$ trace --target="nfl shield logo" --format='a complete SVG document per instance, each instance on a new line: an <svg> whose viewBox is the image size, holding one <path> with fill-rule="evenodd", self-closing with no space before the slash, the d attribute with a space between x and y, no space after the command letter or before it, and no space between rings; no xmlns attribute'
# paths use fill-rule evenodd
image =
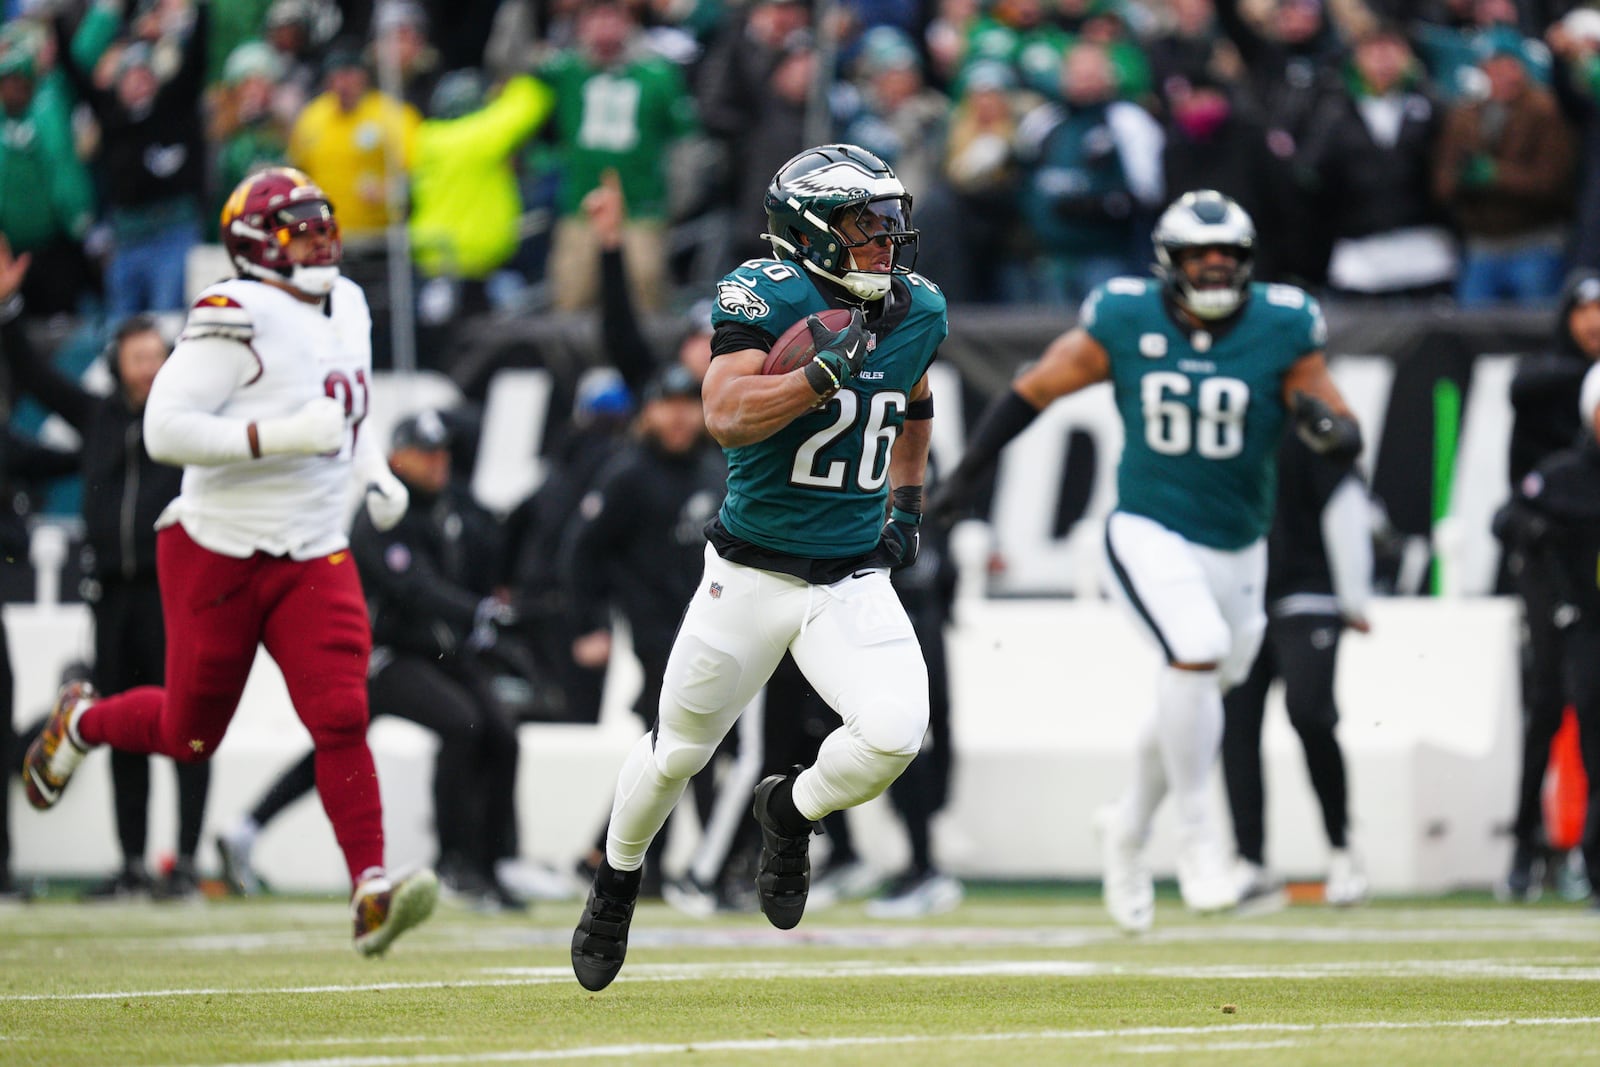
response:
<svg viewBox="0 0 1600 1067"><path fill-rule="evenodd" d="M720 583L713 581L709 587L709 594L712 599L719 599L722 593L722 587Z"/></svg>

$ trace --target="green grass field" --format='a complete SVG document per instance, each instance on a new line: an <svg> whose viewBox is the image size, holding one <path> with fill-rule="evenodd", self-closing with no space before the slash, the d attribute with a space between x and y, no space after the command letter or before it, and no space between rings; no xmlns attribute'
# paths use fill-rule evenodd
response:
<svg viewBox="0 0 1600 1067"><path fill-rule="evenodd" d="M345 907L336 901L282 900L96 906L50 901L0 911L0 1065L289 1064L326 1067L396 1067L472 1063L972 1065L977 1064L1207 1064L1560 1065L1600 1061L1600 916L1569 905L1499 906L1481 897L1383 903L1341 912L1308 903L1259 919L1193 919L1163 896L1154 933L1135 940L1117 934L1084 889L975 889L954 913L910 924L874 922L851 904L810 915L796 932L779 933L755 915L694 921L655 903L640 906L627 966L609 990L590 995L571 978L567 946L578 903L541 904L527 917L481 916L447 905L382 960L363 960L350 951Z"/></svg>

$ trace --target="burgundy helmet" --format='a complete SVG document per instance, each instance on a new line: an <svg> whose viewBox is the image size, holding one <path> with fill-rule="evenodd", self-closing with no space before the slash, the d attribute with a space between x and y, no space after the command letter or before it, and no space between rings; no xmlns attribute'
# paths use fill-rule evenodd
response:
<svg viewBox="0 0 1600 1067"><path fill-rule="evenodd" d="M227 199L220 218L221 237L230 258L240 274L295 283L297 268L337 268L343 253L338 224L326 194L301 171L287 167L274 167L257 172L241 181ZM291 238L304 233L323 233L331 240L310 259L291 264L286 251Z"/></svg>

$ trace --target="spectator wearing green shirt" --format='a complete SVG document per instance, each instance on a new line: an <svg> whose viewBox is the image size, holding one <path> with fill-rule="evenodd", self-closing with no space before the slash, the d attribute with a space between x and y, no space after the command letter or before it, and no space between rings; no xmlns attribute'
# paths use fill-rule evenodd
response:
<svg viewBox="0 0 1600 1067"><path fill-rule="evenodd" d="M23 296L30 313L41 315L76 311L79 296L93 285L93 276L81 243L94 218L94 195L88 171L76 155L70 119L70 95L53 82L59 80L40 70L42 35L32 30L30 23L12 23L0 37L0 231L18 253L29 253L34 264L23 286Z"/></svg>
<svg viewBox="0 0 1600 1067"><path fill-rule="evenodd" d="M625 256L637 305L645 311L661 310L667 294L665 239L668 220L668 156L671 143L698 128L692 100L681 71L671 62L646 51L630 8L618 0L603 0L585 5L577 18L577 46L556 54L538 73L555 94L555 138L561 175L558 214L548 270L554 305L559 311L592 308L598 301L599 245L581 209L582 197L597 186L605 169L618 172L630 215L624 234Z"/></svg>

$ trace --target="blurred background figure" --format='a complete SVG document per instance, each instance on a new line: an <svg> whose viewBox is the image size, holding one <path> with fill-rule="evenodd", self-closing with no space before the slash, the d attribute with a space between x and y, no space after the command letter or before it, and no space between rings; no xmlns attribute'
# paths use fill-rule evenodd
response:
<svg viewBox="0 0 1600 1067"><path fill-rule="evenodd" d="M82 244L95 218L95 196L90 174L75 150L71 113L73 97L61 73L41 70L45 50L54 56L54 39L27 21L10 22L0 34L0 228L15 253L28 255L32 261L22 292L31 315L40 317L77 312L83 297L100 286Z"/></svg>
<svg viewBox="0 0 1600 1067"><path fill-rule="evenodd" d="M648 728L654 724L667 660L680 618L702 574L706 523L715 515L725 492L726 467L719 449L712 447L705 431L698 378L682 364L666 364L645 387L633 437L598 474L564 536L561 566L581 631L571 649L578 666L596 671L608 664L613 650L612 615L626 620L632 649L643 671L644 684L632 708ZM695 778L696 804L703 822L710 823L715 774L704 772ZM661 895L664 834L649 852L646 895ZM597 869L604 843L604 830L586 863Z"/></svg>
<svg viewBox="0 0 1600 1067"><path fill-rule="evenodd" d="M132 40L115 53L111 87L102 87L74 55L64 22L55 22L56 47L61 67L76 93L91 109L101 132L95 168L104 199L112 246L105 277L106 312L113 321L144 311L179 311L186 305L186 267L188 251L201 240L200 215L207 155L200 105L203 90L210 5L198 4L183 34L177 69L164 79L156 70L157 52L149 41Z"/></svg>
<svg viewBox="0 0 1600 1067"><path fill-rule="evenodd" d="M1341 296L1356 298L1414 298L1447 294L1457 274L1456 245L1432 182L1443 115L1427 91L1403 33L1392 25L1377 23L1365 30L1354 46L1340 83L1322 95L1293 160L1315 223L1308 233L1316 252L1307 254L1301 270L1310 278L1325 275L1331 288Z"/></svg>
<svg viewBox="0 0 1600 1067"><path fill-rule="evenodd" d="M1465 249L1455 297L1462 308L1498 303L1533 304L1552 298L1560 287L1567 228L1571 218L1576 159L1574 139L1550 91L1531 81L1516 42L1502 35L1483 38L1480 67L1488 87L1484 99L1458 103L1446 117L1436 157L1434 184L1438 199L1450 207L1462 232Z"/></svg>
<svg viewBox="0 0 1600 1067"><path fill-rule="evenodd" d="M91 679L104 693L164 683L166 639L156 566L156 519L180 490L182 469L154 462L144 446L142 420L145 401L170 348L154 317L140 314L118 323L104 356L115 390L103 398L79 391L76 403L60 412L83 437L84 592L94 618L95 647ZM146 863L151 756L113 751L110 760L117 837L122 856L122 870L87 892L89 899L112 899L146 892L159 899L197 898L199 886L195 857L199 847L210 778L210 763L173 764L177 779L178 827L173 866L152 883Z"/></svg>
<svg viewBox="0 0 1600 1067"><path fill-rule="evenodd" d="M1361 902L1367 894L1367 876L1349 841L1348 783L1343 755L1335 731L1339 716L1333 693L1342 631L1371 632L1367 615L1372 589L1372 515L1366 488L1351 462L1318 455L1295 432L1288 432L1279 448L1276 509L1269 537L1266 587L1267 627L1261 648L1245 679L1225 694L1222 758L1238 859L1239 900L1244 907L1258 902L1287 903L1282 883L1265 865L1265 794L1261 755L1262 727L1269 688L1281 679L1290 723L1299 737L1330 849L1324 893L1327 902L1341 907Z"/></svg>
<svg viewBox="0 0 1600 1067"><path fill-rule="evenodd" d="M592 308L597 304L598 248L580 204L607 168L617 171L630 210L623 237L629 248L630 284L641 309L652 312L666 306L667 163L669 145L697 129L693 100L680 70L672 62L643 50L633 10L621 0L597 0L583 5L577 16L577 45L561 51L538 68L538 75L555 93L554 131L561 176L557 221L550 256L549 274L554 308L564 311Z"/></svg>
<svg viewBox="0 0 1600 1067"><path fill-rule="evenodd" d="M464 315L488 311L490 305L488 281L517 251L523 205L513 164L515 155L550 113L555 101L550 89L527 74L510 78L490 99L481 71L466 69L446 73L434 87L428 117L417 129L411 183L412 208L409 223L413 261L423 281L418 297L422 365L441 367L448 363L453 331Z"/></svg>
<svg viewBox="0 0 1600 1067"><path fill-rule="evenodd" d="M1497 520L1496 531L1505 543L1507 568L1522 605L1521 650L1522 751L1515 811L1511 826L1513 853L1506 877L1498 890L1505 899L1520 902L1538 899L1547 875L1557 874L1544 829L1542 794L1553 741L1572 696L1570 681L1563 675L1567 647L1575 638L1562 623L1561 606L1570 599L1557 572L1546 564L1541 546L1523 525L1504 521L1517 513L1505 512ZM1544 460L1584 439L1586 431L1579 416L1580 390L1587 372L1600 358L1600 272L1580 269L1568 279L1556 317L1555 344L1550 352L1522 359L1510 388L1514 413L1508 467L1513 495Z"/></svg>
<svg viewBox="0 0 1600 1067"><path fill-rule="evenodd" d="M209 133L216 159L217 190L229 191L248 175L262 168L281 164L286 161L289 127L276 98L286 72L285 62L271 46L259 41L246 41L232 51L223 69L221 82L211 92ZM221 193L212 197L208 226L213 232L223 206Z"/></svg>
<svg viewBox="0 0 1600 1067"><path fill-rule="evenodd" d="M1083 41L1066 52L1060 68L1061 104L1047 104L1027 115L1019 132L1021 154L1028 166L1021 194L1022 212L1034 241L1035 278L1030 290L1036 300L1056 306L1077 306L1093 288L1112 277L1137 271L1141 256L1136 247L1163 195L1160 168L1162 131L1148 112L1120 98L1107 48Z"/></svg>

